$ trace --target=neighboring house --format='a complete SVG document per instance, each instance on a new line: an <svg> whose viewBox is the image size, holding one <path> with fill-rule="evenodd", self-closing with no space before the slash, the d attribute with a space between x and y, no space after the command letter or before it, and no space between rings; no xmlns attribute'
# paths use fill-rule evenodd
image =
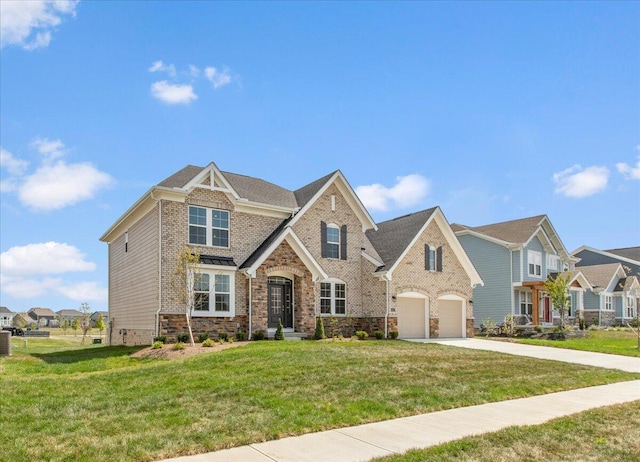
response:
<svg viewBox="0 0 640 462"><path fill-rule="evenodd" d="M571 305L567 314L570 323L578 317L583 308L583 293L590 285L580 273L573 270L577 259L569 254L547 216L541 215L532 217L475 227L453 224L452 228L483 280L485 286L476 286L473 291L473 309L475 317L475 326L479 327L487 317L500 325L508 315L514 315L518 324L550 326L559 321L559 312L553 309L552 302L545 292L544 284L548 277L564 271L573 272L570 284Z"/></svg>
<svg viewBox="0 0 640 462"><path fill-rule="evenodd" d="M626 275L640 278L640 247L634 247L606 250L600 250L587 246L582 246L571 253L581 260L576 263L576 267L590 266L613 263L619 263L622 265Z"/></svg>
<svg viewBox="0 0 640 462"><path fill-rule="evenodd" d="M32 318L27 315L27 313L16 313L13 318L13 326L23 328L27 327L31 322L34 322Z"/></svg>
<svg viewBox="0 0 640 462"><path fill-rule="evenodd" d="M83 315L83 313L78 310L74 309L63 309L56 312L56 326L61 328L64 324L65 319L70 327L73 323L77 318L79 322Z"/></svg>
<svg viewBox="0 0 640 462"><path fill-rule="evenodd" d="M578 268L593 287L584 294L585 321L587 325L596 324L603 326L610 326L616 324L625 324L635 317L640 301L640 285L636 276L627 276L621 263L610 263L590 266L582 266Z"/></svg>
<svg viewBox="0 0 640 462"><path fill-rule="evenodd" d="M0 327L8 326L12 326L13 324L13 320L16 314L10 310L6 307L2 306L0 306Z"/></svg>
<svg viewBox="0 0 640 462"><path fill-rule="evenodd" d="M95 311L95 312L91 314L90 318L92 327L95 327L95 324L98 320L100 316L101 314L106 327L108 325L109 319L108 312L106 311Z"/></svg>
<svg viewBox="0 0 640 462"><path fill-rule="evenodd" d="M56 315L51 309L47 308L31 308L27 313L30 318L30 322L35 322L37 326L41 327L45 327L49 326L51 322L55 320Z"/></svg>
<svg viewBox="0 0 640 462"><path fill-rule="evenodd" d="M154 335L174 336L186 332L185 302L175 277L178 255L187 247L200 255L192 324L195 335L263 331L273 335L280 319L288 336L312 337L317 317L323 317L328 333L351 335L358 329L389 331L398 329L401 337L465 336L472 333L473 311L469 302L473 286L483 283L438 207L376 225L340 170L293 191L256 178L221 171L212 163L206 167L187 166L149 190L99 239L109 246L109 337L112 344L150 344Z"/></svg>

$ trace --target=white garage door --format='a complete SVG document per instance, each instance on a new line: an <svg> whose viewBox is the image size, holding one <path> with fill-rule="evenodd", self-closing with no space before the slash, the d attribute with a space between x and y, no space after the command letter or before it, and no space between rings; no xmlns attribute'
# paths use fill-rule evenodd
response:
<svg viewBox="0 0 640 462"><path fill-rule="evenodd" d="M462 302L455 300L444 300L440 299L438 302L439 324L439 338L458 338L462 337Z"/></svg>
<svg viewBox="0 0 640 462"><path fill-rule="evenodd" d="M425 299L415 298L398 297L397 308L397 318L399 338L403 339L420 338L426 338L425 327Z"/></svg>

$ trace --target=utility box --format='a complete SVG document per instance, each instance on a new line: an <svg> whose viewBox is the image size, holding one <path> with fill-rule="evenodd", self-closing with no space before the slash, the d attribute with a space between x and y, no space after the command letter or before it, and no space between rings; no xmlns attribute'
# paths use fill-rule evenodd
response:
<svg viewBox="0 0 640 462"><path fill-rule="evenodd" d="M11 331L0 331L0 356L11 356Z"/></svg>
<svg viewBox="0 0 640 462"><path fill-rule="evenodd" d="M100 344L102 343L102 339L100 338L96 338L94 339L93 340L93 344Z"/></svg>

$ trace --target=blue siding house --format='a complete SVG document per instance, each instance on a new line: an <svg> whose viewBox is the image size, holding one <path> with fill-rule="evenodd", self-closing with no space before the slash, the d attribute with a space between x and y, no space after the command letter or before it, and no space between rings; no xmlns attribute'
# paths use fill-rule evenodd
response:
<svg viewBox="0 0 640 462"><path fill-rule="evenodd" d="M508 315L514 315L517 322L523 325L553 325L554 321L559 323L559 313L554 309L550 300L544 291L544 284L548 276L567 271L573 272L570 291L571 303L568 314L570 322L581 315L583 308L583 295L589 284L580 272L574 272L578 259L569 254L547 216L541 215L521 219L475 227L453 223L452 228L485 284L473 289L473 304L475 320L475 327L479 327L488 317L500 325Z"/></svg>

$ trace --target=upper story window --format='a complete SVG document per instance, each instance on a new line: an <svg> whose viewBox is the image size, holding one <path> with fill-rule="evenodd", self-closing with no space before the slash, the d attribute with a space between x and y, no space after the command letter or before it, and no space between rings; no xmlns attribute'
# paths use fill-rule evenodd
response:
<svg viewBox="0 0 640 462"><path fill-rule="evenodd" d="M336 224L328 224L323 221L321 223L321 256L324 258L329 258L345 260L347 259L347 226L338 227Z"/></svg>
<svg viewBox="0 0 640 462"><path fill-rule="evenodd" d="M547 255L547 270L550 271L559 271L559 266L560 260L558 256L554 255Z"/></svg>
<svg viewBox="0 0 640 462"><path fill-rule="evenodd" d="M528 253L528 276L541 277L542 273L541 269L542 267L542 256L541 252L529 250Z"/></svg>
<svg viewBox="0 0 640 462"><path fill-rule="evenodd" d="M442 246L436 247L425 244L425 270L436 272L442 272Z"/></svg>
<svg viewBox="0 0 640 462"><path fill-rule="evenodd" d="M346 315L346 284L339 281L332 282L320 282L320 310L321 314L340 315Z"/></svg>
<svg viewBox="0 0 640 462"><path fill-rule="evenodd" d="M204 272L196 274L194 289L194 315L199 316L223 316L228 317L234 315L234 303L233 290L234 282L233 273L230 272L222 273L218 271L216 273L210 272Z"/></svg>
<svg viewBox="0 0 640 462"><path fill-rule="evenodd" d="M189 244L219 247L229 247L229 212L227 211L194 206L189 206Z"/></svg>

